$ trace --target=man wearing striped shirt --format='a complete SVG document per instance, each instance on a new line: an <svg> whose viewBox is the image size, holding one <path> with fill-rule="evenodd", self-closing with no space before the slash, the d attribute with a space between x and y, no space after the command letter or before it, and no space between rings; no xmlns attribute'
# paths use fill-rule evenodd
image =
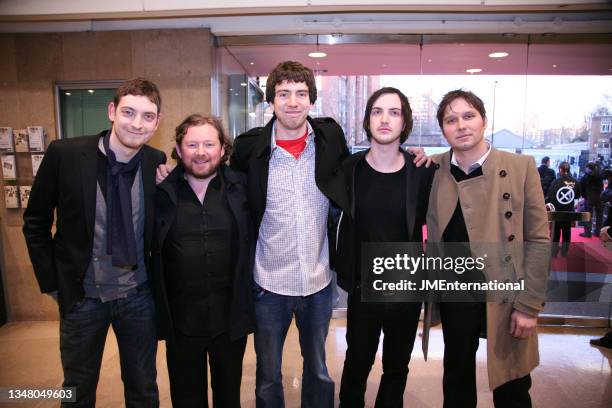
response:
<svg viewBox="0 0 612 408"><path fill-rule="evenodd" d="M296 62L288 61L278 65L267 79L266 100L273 106L274 116L265 127L253 129L238 137L230 161L233 168L247 173L249 201L258 232L254 269L257 327L255 346L257 355L256 396L257 407L284 407L284 400L281 369L283 346L290 323L295 315L304 360L301 403L301 407L332 407L334 399L334 384L328 373L325 358L325 343L332 311L331 266L335 241L332 215L334 206L344 204L348 198L342 174L339 170L340 162L348 153L342 128L330 118L311 119L308 114L318 95L312 70Z"/></svg>

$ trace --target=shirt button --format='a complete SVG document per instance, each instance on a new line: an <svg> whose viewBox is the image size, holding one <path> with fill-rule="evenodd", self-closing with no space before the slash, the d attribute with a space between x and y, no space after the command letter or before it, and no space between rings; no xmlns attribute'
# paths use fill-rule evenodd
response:
<svg viewBox="0 0 612 408"><path fill-rule="evenodd" d="M515 235L513 234L512 234L508 236L508 241L513 241L515 239Z"/></svg>
<svg viewBox="0 0 612 408"><path fill-rule="evenodd" d="M499 176L502 177L506 177L507 173L505 170L501 170L499 173Z"/></svg>
<svg viewBox="0 0 612 408"><path fill-rule="evenodd" d="M503 194L503 198L506 200L508 200L510 198L510 194L506 192L506 193Z"/></svg>
<svg viewBox="0 0 612 408"><path fill-rule="evenodd" d="M506 211L508 212L504 212L506 213L504 214L507 219L511 218L512 216L512 212L510 211Z"/></svg>

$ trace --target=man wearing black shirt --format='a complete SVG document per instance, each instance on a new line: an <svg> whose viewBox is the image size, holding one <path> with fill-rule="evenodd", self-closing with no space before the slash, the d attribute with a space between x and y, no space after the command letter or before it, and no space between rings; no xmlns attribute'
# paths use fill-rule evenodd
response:
<svg viewBox="0 0 612 408"><path fill-rule="evenodd" d="M361 301L361 272L357 265L362 242L421 242L430 187L434 168L417 168L413 163L413 156L402 150L400 146L407 138L412 128L412 113L407 98L396 88L382 88L371 96L367 102L363 125L371 144L370 150L358 153L344 160L343 168L352 198L352 206L344 211L339 228L338 249L338 284L349 293L347 316L347 349L340 389L340 402L342 407L363 407L368 375L374 361L381 333L384 332L383 351L383 372L376 401L376 407L385 406L401 407L408 373L408 365L414 342L421 309L421 302L385 303L370 303Z"/></svg>
<svg viewBox="0 0 612 408"><path fill-rule="evenodd" d="M192 114L177 127L175 152L178 157L179 164L158 187L156 199L156 235L153 259L158 307L158 324L161 338L166 339L168 365L172 402L175 407L207 407L207 356L210 362L211 379L214 406L239 408L242 362L248 334L254 331L255 324L253 303L251 294L252 242L252 229L248 212L244 176L221 164L229 153L229 145L218 120Z"/></svg>

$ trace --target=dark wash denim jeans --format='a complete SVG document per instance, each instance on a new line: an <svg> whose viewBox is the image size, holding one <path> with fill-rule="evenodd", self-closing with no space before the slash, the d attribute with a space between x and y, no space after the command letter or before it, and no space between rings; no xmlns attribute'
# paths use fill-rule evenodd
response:
<svg viewBox="0 0 612 408"><path fill-rule="evenodd" d="M126 298L103 303L99 299L85 298L60 320L60 344L61 358L64 374L64 387L76 387L77 402L61 404L68 407L94 407L96 400L96 391L106 337L111 324L118 342L121 370L121 377L124 383L125 407L159 407L159 398L156 380L156 358L157 346L154 303L149 285L145 282Z"/></svg>
<svg viewBox="0 0 612 408"><path fill-rule="evenodd" d="M255 334L255 348L257 356L256 389L256 407L261 408L281 408L285 406L281 372L283 348L289 326L295 313L303 361L303 374L301 396L301 408L324 408L333 407L334 397L334 384L328 373L325 358L325 344L332 312L332 289L329 285L318 292L308 296L284 296L265 291L258 294L255 304L257 323L257 330Z"/></svg>

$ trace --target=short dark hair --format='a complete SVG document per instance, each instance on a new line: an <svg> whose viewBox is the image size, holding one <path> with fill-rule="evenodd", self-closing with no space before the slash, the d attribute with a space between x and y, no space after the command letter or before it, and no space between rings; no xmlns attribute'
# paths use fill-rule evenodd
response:
<svg viewBox="0 0 612 408"><path fill-rule="evenodd" d="M312 70L298 62L292 61L285 61L277 65L267 78L266 87L266 101L273 104L275 95L275 89L276 85L281 83L285 80L291 82L304 82L308 86L310 103L314 104L317 98L317 90L314 75Z"/></svg>
<svg viewBox="0 0 612 408"><path fill-rule="evenodd" d="M462 89L458 89L449 92L445 94L440 103L438 107L437 113L437 117L438 123L441 129L443 128L443 120L445 111L448 106L456 99L461 98L465 100L468 104L478 111L484 120L486 120L486 112L483 101L476 95L470 91L466 91Z"/></svg>
<svg viewBox="0 0 612 408"><path fill-rule="evenodd" d="M568 162L566 161L564 161L560 163L558 168L559 168L560 173L564 174L568 174L570 170L570 166Z"/></svg>
<svg viewBox="0 0 612 408"><path fill-rule="evenodd" d="M117 107L122 97L128 95L145 96L153 103L157 106L157 113L161 113L161 96L157 87L154 83L144 78L135 78L123 82L117 89L113 101L115 107Z"/></svg>
<svg viewBox="0 0 612 408"><path fill-rule="evenodd" d="M190 128L205 125L207 124L212 126L217 131L219 140L222 146L225 150L224 154L221 160L222 163L225 163L231 154L232 144L231 139L228 138L223 128L222 122L217 118L210 116L206 116L199 114L191 114L182 121L175 129L175 143L180 146L184 137ZM182 163L176 151L176 147L174 147L171 156L174 159L179 163Z"/></svg>
<svg viewBox="0 0 612 408"><path fill-rule="evenodd" d="M383 87L372 94L367 101L363 122L363 129L365 130L368 140L371 140L370 117L373 105L379 98L381 96L385 94L397 94L401 103L401 109L403 122L404 122L402 130L400 134L400 143L404 143L410 134L413 127L413 122L412 111L407 97L399 90L393 87Z"/></svg>
<svg viewBox="0 0 612 408"><path fill-rule="evenodd" d="M544 156L541 161L541 164L544 164L550 162L550 157L546 156Z"/></svg>

